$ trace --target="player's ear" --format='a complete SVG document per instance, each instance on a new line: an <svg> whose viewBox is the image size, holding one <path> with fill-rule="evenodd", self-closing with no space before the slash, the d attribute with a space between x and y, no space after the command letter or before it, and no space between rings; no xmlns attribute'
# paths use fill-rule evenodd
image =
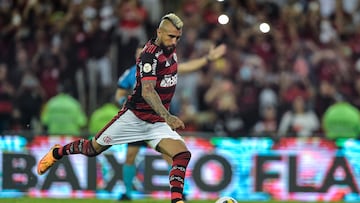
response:
<svg viewBox="0 0 360 203"><path fill-rule="evenodd" d="M160 36L161 34L161 29L159 27L157 30L157 36Z"/></svg>

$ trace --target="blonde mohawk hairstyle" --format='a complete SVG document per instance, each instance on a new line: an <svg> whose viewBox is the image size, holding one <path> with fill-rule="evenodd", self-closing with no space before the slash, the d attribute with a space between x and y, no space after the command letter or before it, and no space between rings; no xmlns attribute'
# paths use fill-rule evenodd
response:
<svg viewBox="0 0 360 203"><path fill-rule="evenodd" d="M181 19L176 15L174 13L170 13L162 17L162 21L165 20L167 20L171 22L178 30L182 29L183 25L183 23Z"/></svg>

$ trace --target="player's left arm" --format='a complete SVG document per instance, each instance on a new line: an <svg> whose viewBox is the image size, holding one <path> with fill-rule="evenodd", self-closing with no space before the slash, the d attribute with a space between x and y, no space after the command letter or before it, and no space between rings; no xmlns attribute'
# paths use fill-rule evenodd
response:
<svg viewBox="0 0 360 203"><path fill-rule="evenodd" d="M211 47L208 54L202 57L185 62L181 63L179 63L178 68L178 72L181 73L187 73L195 71L199 69L209 63L223 56L226 52L226 45L224 44L222 44L216 47Z"/></svg>

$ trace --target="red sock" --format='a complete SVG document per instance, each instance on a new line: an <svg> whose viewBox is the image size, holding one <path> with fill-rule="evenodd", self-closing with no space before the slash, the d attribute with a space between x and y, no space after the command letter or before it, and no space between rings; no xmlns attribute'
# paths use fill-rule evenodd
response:
<svg viewBox="0 0 360 203"><path fill-rule="evenodd" d="M184 152L182 152L178 154L173 157L173 161L172 168L170 172L169 178L171 189L171 201L172 203L176 203L178 201L183 200L183 191L185 178L186 168L187 167L191 157L191 153L188 151Z"/></svg>

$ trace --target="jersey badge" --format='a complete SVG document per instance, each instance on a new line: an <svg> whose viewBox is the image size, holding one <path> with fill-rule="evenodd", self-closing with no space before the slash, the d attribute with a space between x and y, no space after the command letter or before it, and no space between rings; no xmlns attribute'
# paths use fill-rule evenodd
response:
<svg viewBox="0 0 360 203"><path fill-rule="evenodd" d="M143 67L143 70L145 73L149 73L152 69L152 67L150 63L145 63Z"/></svg>

